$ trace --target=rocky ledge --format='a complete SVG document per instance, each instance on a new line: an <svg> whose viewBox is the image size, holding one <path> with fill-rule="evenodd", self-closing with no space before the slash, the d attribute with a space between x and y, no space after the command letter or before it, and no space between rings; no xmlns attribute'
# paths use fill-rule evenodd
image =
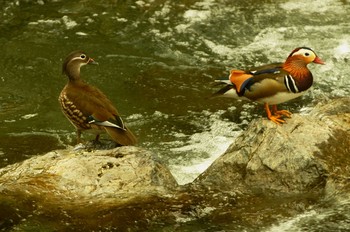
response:
<svg viewBox="0 0 350 232"><path fill-rule="evenodd" d="M137 147L122 147L109 150L87 151L76 151L71 149L54 151L0 169L0 228L11 229L15 227L25 229L34 221L41 228L49 225L57 230L102 230L141 230L173 229L174 225L181 230L190 230L195 223L195 228L225 229L229 230L240 224L251 224L253 229L260 229L273 223L283 215L288 216L301 212L321 199L332 197L349 189L348 174L350 159L350 98L342 98L317 106L307 115L296 114L283 125L279 126L263 118L252 121L248 128L233 143L226 152L192 183L184 186L178 186L167 167L155 159L151 152ZM263 210L262 214L257 218L258 211ZM62 223L57 224L57 217Z"/></svg>
<svg viewBox="0 0 350 232"><path fill-rule="evenodd" d="M173 188L177 186L176 181L166 167L152 158L152 154L148 151L135 147L120 147L109 150L101 150L93 151L79 150L75 151L71 149L53 151L41 156L37 156L18 164L11 165L1 170L1 187L11 192L25 192L33 194L48 195L54 194L61 198L78 199L76 200L87 199L91 200L97 198L101 199L113 197L130 200L133 198L145 195L167 193L169 189Z"/></svg>
<svg viewBox="0 0 350 232"><path fill-rule="evenodd" d="M266 120L261 119L253 121L249 126L234 142L222 156L218 159L201 175L197 179L194 183L206 186L212 186L224 190L230 190L239 188L256 192L275 194L301 193L325 189L329 175L345 174L350 160L350 98L336 100L324 105L319 103L309 114L305 115L296 114L282 126L278 126Z"/></svg>

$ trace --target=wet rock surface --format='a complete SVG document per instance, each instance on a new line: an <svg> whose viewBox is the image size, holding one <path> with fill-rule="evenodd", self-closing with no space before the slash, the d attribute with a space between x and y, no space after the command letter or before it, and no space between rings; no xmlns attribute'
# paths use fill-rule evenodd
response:
<svg viewBox="0 0 350 232"><path fill-rule="evenodd" d="M151 153L145 150L135 147L121 147L109 150L87 151L61 150L53 151L41 156L36 156L21 163L9 166L1 170L1 186L6 186L6 190L17 191L26 191L31 192L35 189L37 195L40 189L45 192L67 197L80 199L85 198L89 199L115 197L120 196L130 198L151 194L155 192L159 194L177 186L176 182L166 167L153 159Z"/></svg>
<svg viewBox="0 0 350 232"><path fill-rule="evenodd" d="M156 160L151 152L137 147L122 147L106 150L59 150L36 156L18 164L10 165L0 170L0 228L4 230L18 228L23 230L49 227L47 231L72 229L79 230L113 230L111 231L174 229L174 226L181 231L191 231L200 229L227 230L237 231L250 225L252 230L266 227L282 217L292 216L327 199L331 199L349 189L348 181L350 137L350 98L343 98L319 105L308 114L304 115L296 114L283 125L279 126L263 118L255 119L249 126L233 143L226 152L192 183L182 186L178 185L166 166Z"/></svg>
<svg viewBox="0 0 350 232"><path fill-rule="evenodd" d="M298 194L313 191L323 191L329 177L334 171L346 173L347 165L349 161L350 135L350 98L343 98L325 104L321 104L306 115L295 114L282 126L278 126L266 120L259 119L253 121L245 132L241 134L222 156L217 159L203 174L198 177L195 183L206 186L216 186L223 190L239 189L272 194L288 194L293 193Z"/></svg>

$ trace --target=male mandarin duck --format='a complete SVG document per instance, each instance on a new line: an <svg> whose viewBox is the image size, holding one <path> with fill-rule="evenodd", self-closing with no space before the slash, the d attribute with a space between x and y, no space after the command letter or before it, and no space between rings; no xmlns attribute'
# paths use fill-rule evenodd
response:
<svg viewBox="0 0 350 232"><path fill-rule="evenodd" d="M313 50L307 47L300 47L293 50L284 63L275 63L247 70L231 70L229 78L218 80L215 81L226 85L217 92L212 95L214 96L231 97L231 98L242 99L263 103L267 114L268 119L278 124L284 123L286 121L281 118L283 116L290 117L291 113L286 110L277 110L277 104L279 104L301 96L307 90L312 86L313 80L312 74L307 67L308 63L325 64L316 54ZM269 105L273 105L271 111Z"/></svg>
<svg viewBox="0 0 350 232"><path fill-rule="evenodd" d="M116 143L120 145L133 145L136 143L136 139L132 132L127 128L122 119L110 100L99 89L84 82L80 77L80 68L85 65L90 64L98 64L83 51L75 51L68 55L63 64L63 73L68 76L68 82L61 92L59 98L61 108L64 114L76 129L77 135L77 142L81 143L81 131L90 130L96 133L96 137L95 141L98 141L100 133L107 132Z"/></svg>

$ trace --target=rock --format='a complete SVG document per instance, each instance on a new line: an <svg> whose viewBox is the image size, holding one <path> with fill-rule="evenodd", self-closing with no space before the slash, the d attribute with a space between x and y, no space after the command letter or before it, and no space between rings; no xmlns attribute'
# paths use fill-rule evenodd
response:
<svg viewBox="0 0 350 232"><path fill-rule="evenodd" d="M177 183L167 168L159 162L154 160L151 153L142 149L135 147L121 147L109 150L102 150L90 152L86 151L62 150L53 151L43 155L34 157L21 163L9 166L1 170L0 175L0 190L14 192L26 192L40 195L42 194L69 198L102 199L106 199L112 197L117 198L130 199L149 195L167 193L172 189L176 187Z"/></svg>
<svg viewBox="0 0 350 232"><path fill-rule="evenodd" d="M125 231L130 229L139 230L148 226L148 221L156 215L162 220L162 214L166 210L159 206L171 196L177 184L169 170L162 164L153 158L152 153L143 149L135 147L121 147L109 150L88 151L84 150L77 151L72 149L53 151L43 155L33 157L20 163L8 166L0 170L0 230L12 230L15 226L17 231L46 231L98 231L112 230Z"/></svg>
<svg viewBox="0 0 350 232"><path fill-rule="evenodd" d="M329 176L335 170L345 173L349 162L350 132L350 98L336 100L324 105L317 106L310 114L304 115L294 114L291 119L287 119L287 123L279 126L265 119L256 119L249 125L248 129L241 134L222 156L217 159L209 168L194 181L194 185L209 186L225 191L261 192L267 194L297 194L312 191L323 191Z"/></svg>
<svg viewBox="0 0 350 232"><path fill-rule="evenodd" d="M33 231L160 231L173 231L175 227L177 231L236 230L241 226L246 230L248 224L253 232L277 222L283 217L293 216L304 211L326 197L333 199L341 193L346 194L350 191L348 172L350 141L350 97L333 101L327 104L320 104L307 115L296 114L283 125L279 126L263 118L255 119L249 126L233 143L226 152L192 183L185 186L178 185L166 166L154 159L151 152L137 147L123 147L107 150L89 151L85 150L77 151L70 149L53 151L43 155L36 156L17 164L10 165L0 170L0 230Z"/></svg>

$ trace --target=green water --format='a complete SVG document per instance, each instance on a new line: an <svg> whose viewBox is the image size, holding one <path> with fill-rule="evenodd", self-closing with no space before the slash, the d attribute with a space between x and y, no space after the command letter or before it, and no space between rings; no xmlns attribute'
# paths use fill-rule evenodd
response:
<svg viewBox="0 0 350 232"><path fill-rule="evenodd" d="M349 7L346 2L332 1L322 3L294 1L217 1L126 1L40 1L5 1L1 3L0 19L2 56L0 66L1 73L0 110L0 167L33 155L74 144L74 130L60 111L57 98L66 81L66 77L61 74L62 59L73 50L82 49L99 62L100 66L84 67L82 71L83 78L103 90L114 103L132 129L137 134L141 146L167 153L172 148L178 149L187 144L191 135L212 130L213 120L209 119L210 114L216 114L219 121L228 120L235 131L240 131L252 118L265 115L261 107L227 99L209 100L208 96L218 89L212 85L214 78L225 76L231 68L243 68L270 62L283 61L293 48L304 45L313 47L320 57L326 61L327 66L321 67L315 65L311 67L316 78L315 89L303 98L285 104L291 111L297 111L304 107L311 106L324 98L349 95L349 82L345 70L349 53L347 12ZM235 133L223 132L217 136L233 138ZM211 156L209 150L205 156Z"/></svg>
<svg viewBox="0 0 350 232"><path fill-rule="evenodd" d="M253 118L265 116L261 106L225 99L211 100L207 98L218 89L213 84L214 78L226 76L231 68L243 68L273 62L282 62L295 47L304 46L312 47L327 65L309 65L315 77L314 89L301 98L282 105L293 112L306 111L320 101L349 95L348 63L350 56L350 7L348 1L327 0L323 1L280 0L276 1L260 0L241 1L183 0L176 1L162 0L128 1L55 0L19 1L1 0L0 5L0 32L1 59L0 66L0 167L20 161L35 155L72 145L75 141L74 129L60 111L57 98L66 81L66 77L61 74L61 64L66 55L77 49L83 50L99 62L99 66L85 66L82 70L82 77L88 82L99 87L115 104L126 122L139 138L139 146L152 150L166 163L170 166L180 182L187 182L204 169L187 171L182 169L215 158L223 152L234 138ZM84 139L93 139L87 135Z"/></svg>
<svg viewBox="0 0 350 232"><path fill-rule="evenodd" d="M54 1L43 4L20 1L18 5L5 0L1 16L1 29L2 61L0 65L1 73L0 113L1 129L0 151L3 158L0 162L1 166L23 159L27 156L38 154L70 144L74 144L74 129L63 116L56 99L66 82L66 77L61 74L61 64L66 55L73 50L82 49L99 62L100 66L86 67L82 70L83 79L103 90L115 104L125 119L134 114L135 121L130 120L130 126L139 137L140 143L166 140L172 127L181 128L189 134L194 130L185 122L176 122L175 117L186 115L189 110L196 111L212 108L216 102L209 102L204 98L211 94L210 85L212 76L221 75L225 69L219 66L210 67L210 64L204 64L194 60L186 53L187 60L181 59L180 54L176 55L177 51L172 52L168 41L158 41L157 35L150 35L149 31L155 28L166 30L166 26L159 22L155 25L150 24L150 19L161 10L163 3L159 2L147 7L143 7L128 2L110 1L104 4L93 1L88 2ZM171 125L161 119L151 120L152 116L156 111L168 116ZM174 8L174 17L179 17L185 9L183 5L180 9ZM163 128L167 131L157 131ZM155 132L149 130L156 128Z"/></svg>

